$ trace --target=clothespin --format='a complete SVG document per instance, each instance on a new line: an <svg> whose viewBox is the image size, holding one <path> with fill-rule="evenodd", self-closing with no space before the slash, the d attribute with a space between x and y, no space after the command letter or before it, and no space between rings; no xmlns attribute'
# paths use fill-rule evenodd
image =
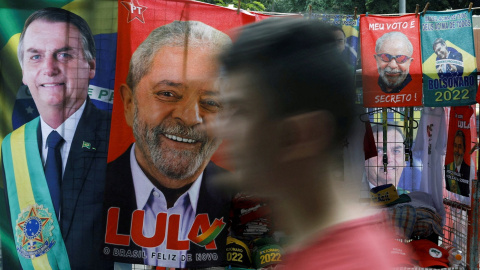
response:
<svg viewBox="0 0 480 270"><path fill-rule="evenodd" d="M422 16L424 16L428 8L430 3L428 2L427 2L422 13Z"/></svg>
<svg viewBox="0 0 480 270"><path fill-rule="evenodd" d="M418 17L419 5L420 4L416 4L415 17L417 18Z"/></svg>
<svg viewBox="0 0 480 270"><path fill-rule="evenodd" d="M357 20L357 7L355 7L354 10L354 19Z"/></svg>
<svg viewBox="0 0 480 270"><path fill-rule="evenodd" d="M473 2L470 2L468 12L472 12L471 11L473 5Z"/></svg>
<svg viewBox="0 0 480 270"><path fill-rule="evenodd" d="M241 5L241 0L238 0L238 4L237 13L238 15L240 13Z"/></svg>

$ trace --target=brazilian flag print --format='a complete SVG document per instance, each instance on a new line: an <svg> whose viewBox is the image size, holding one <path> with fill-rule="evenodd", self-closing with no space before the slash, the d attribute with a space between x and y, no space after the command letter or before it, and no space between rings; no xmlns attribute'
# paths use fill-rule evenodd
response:
<svg viewBox="0 0 480 270"><path fill-rule="evenodd" d="M477 72L473 33L472 13L467 10L459 10L446 12L427 11L425 15L420 17L421 29L424 106L434 107L455 106L459 106L475 104L475 99L477 88Z"/></svg>

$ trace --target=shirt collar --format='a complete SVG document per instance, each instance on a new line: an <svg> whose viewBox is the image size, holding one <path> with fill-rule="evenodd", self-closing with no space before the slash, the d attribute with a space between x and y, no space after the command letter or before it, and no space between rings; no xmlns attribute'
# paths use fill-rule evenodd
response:
<svg viewBox="0 0 480 270"><path fill-rule="evenodd" d="M460 172L462 163L459 164L461 165L456 165L454 162L456 170L459 172Z"/></svg>
<svg viewBox="0 0 480 270"><path fill-rule="evenodd" d="M58 127L54 129L47 124L43 119L40 114L42 137L42 144L43 148L47 148L46 142L47 138L51 131L56 130L61 136L65 140L66 144L70 145L72 143L76 128L82 115L86 105L86 99L81 107L73 114L68 118Z"/></svg>
<svg viewBox="0 0 480 270"><path fill-rule="evenodd" d="M151 193L154 188L158 191L148 178L140 167L136 159L134 151L135 149L135 142L131 149L130 156L130 160L132 176L134 184L135 193L137 206L137 209L143 209L147 203ZM177 201L177 203L180 199L188 194L192 208L196 212L202 179L203 179L203 171L198 178L194 182L187 192L181 195Z"/></svg>
<svg viewBox="0 0 480 270"><path fill-rule="evenodd" d="M192 206L192 207L196 214L198 202L200 191L201 183L203 179L203 172L204 174L203 170L202 172L199 176L194 182L187 192L188 192Z"/></svg>

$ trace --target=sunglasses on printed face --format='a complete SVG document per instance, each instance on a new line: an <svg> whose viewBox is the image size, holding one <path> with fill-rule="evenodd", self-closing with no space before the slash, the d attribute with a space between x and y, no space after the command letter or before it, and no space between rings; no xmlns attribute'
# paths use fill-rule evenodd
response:
<svg viewBox="0 0 480 270"><path fill-rule="evenodd" d="M385 62L389 62L393 59L395 59L398 64L401 64L406 62L411 57L404 55L396 55L396 56L385 53L381 53L383 54L377 54L375 55L381 59L381 60Z"/></svg>

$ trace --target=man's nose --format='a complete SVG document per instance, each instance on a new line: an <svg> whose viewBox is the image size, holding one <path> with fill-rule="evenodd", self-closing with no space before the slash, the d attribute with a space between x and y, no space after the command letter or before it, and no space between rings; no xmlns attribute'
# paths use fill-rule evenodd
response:
<svg viewBox="0 0 480 270"><path fill-rule="evenodd" d="M395 161L395 155L392 151L388 151L386 152L387 154L388 164L393 164Z"/></svg>
<svg viewBox="0 0 480 270"><path fill-rule="evenodd" d="M46 57L43 63L43 73L48 76L54 76L58 74L59 73L58 62L54 57Z"/></svg>
<svg viewBox="0 0 480 270"><path fill-rule="evenodd" d="M392 58L392 59L388 64L389 67L393 68L397 68L398 66L398 64L395 58Z"/></svg>
<svg viewBox="0 0 480 270"><path fill-rule="evenodd" d="M203 122L202 118L200 114L200 109L199 105L197 101L193 99L189 99L191 100L186 100L178 105L175 109L173 113L173 118L178 119L183 122L186 126L193 126L199 124Z"/></svg>

